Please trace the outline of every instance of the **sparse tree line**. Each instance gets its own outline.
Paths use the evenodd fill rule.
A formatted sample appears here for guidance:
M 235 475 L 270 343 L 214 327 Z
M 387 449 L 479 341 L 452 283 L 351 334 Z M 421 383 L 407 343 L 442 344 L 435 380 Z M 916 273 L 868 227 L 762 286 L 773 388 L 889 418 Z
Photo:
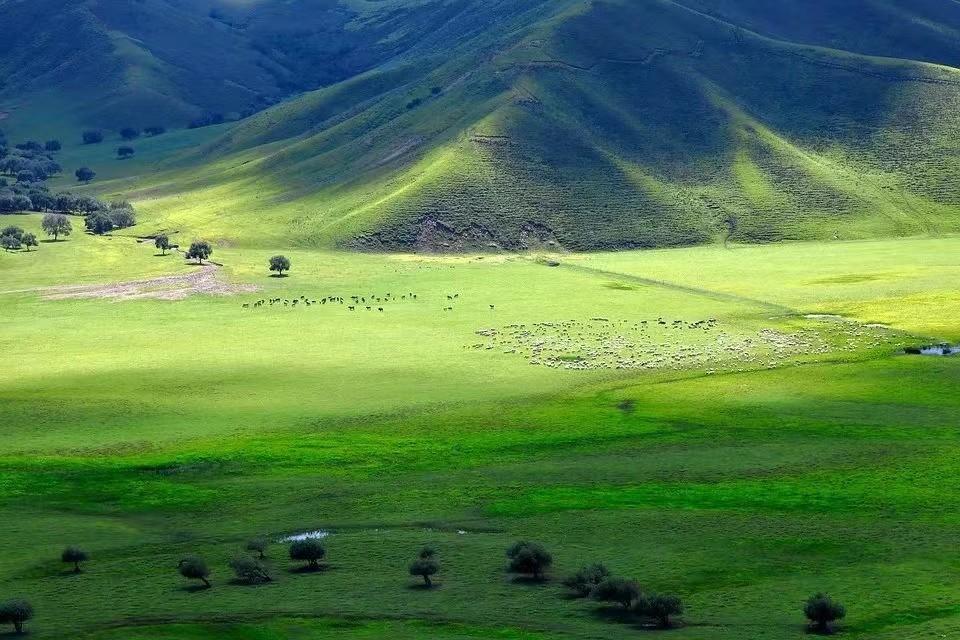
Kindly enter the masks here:
M 592 599 L 615 608 L 624 616 L 647 620 L 659 629 L 670 629 L 684 612 L 682 600 L 678 596 L 645 591 L 636 580 L 615 576 L 604 564 L 594 564 L 583 567 L 561 582 L 575 597 Z M 548 581 L 547 572 L 553 564 L 553 556 L 541 543 L 522 540 L 515 543 L 506 550 L 507 572 L 520 575 L 523 579 L 541 582 Z M 250 553 L 235 556 L 226 563 L 234 577 L 233 584 L 256 585 L 275 581 L 266 562 L 270 541 L 259 536 L 246 542 L 242 549 Z M 811 595 L 801 608 L 811 632 L 829 634 L 836 630 L 834 624 L 847 615 L 844 606 L 823 593 Z M 290 570 L 297 573 L 322 571 L 325 567 L 322 563 L 327 557 L 327 550 L 321 539 L 308 537 L 292 540 L 287 548 L 287 558 L 300 564 Z M 409 575 L 423 580 L 422 588 L 431 589 L 435 586 L 434 578 L 441 570 L 438 549 L 428 545 L 421 548 L 408 568 Z M 23 633 L 25 623 L 34 618 L 34 608 L 28 600 L 14 598 L 0 603 L 0 624 L 12 624 L 16 633 Z M 213 588 L 211 568 L 201 555 L 191 554 L 183 557 L 176 565 L 176 570 L 183 578 L 200 583 L 202 589 Z M 62 552 L 60 560 L 71 567 L 72 574 L 83 573 L 82 564 L 90 560 L 90 556 L 84 549 L 69 545 Z

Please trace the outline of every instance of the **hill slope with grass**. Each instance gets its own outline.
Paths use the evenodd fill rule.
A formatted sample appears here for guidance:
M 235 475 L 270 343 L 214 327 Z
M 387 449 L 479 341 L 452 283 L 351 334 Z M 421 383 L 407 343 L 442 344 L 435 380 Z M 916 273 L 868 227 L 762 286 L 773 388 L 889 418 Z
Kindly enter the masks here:
M 179 229 L 240 245 L 294 244 L 372 249 L 594 249 L 683 245 L 730 239 L 743 242 L 936 234 L 960 229 L 958 142 L 960 135 L 960 5 L 944 0 L 822 0 L 773 3 L 750 0 L 537 1 L 524 3 L 463 1 L 459 2 L 401 2 L 359 8 L 369 20 L 349 23 L 361 39 L 370 37 L 366 25 L 398 24 L 385 16 L 403 16 L 404 46 L 386 51 L 363 71 L 248 117 L 188 155 L 151 172 L 94 185 L 101 192 L 127 193 L 142 204 L 144 232 Z M 252 4 L 262 12 L 279 7 L 266 0 Z M 430 27 L 410 36 L 409 25 L 423 26 L 428 15 Z M 295 3 L 284 15 L 305 9 Z

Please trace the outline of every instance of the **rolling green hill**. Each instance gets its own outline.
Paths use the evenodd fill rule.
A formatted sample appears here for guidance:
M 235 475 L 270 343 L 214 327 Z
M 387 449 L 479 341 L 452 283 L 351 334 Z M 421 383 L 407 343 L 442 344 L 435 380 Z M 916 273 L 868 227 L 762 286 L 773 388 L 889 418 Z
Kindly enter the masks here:
M 94 186 L 99 191 L 129 193 L 145 211 L 144 231 L 178 230 L 250 246 L 290 244 L 375 249 L 592 249 L 684 245 L 729 238 L 744 242 L 937 234 L 960 229 L 958 142 L 960 87 L 960 5 L 946 0 L 823 0 L 771 3 L 758 0 L 637 0 L 498 2 L 348 3 L 338 8 L 356 12 L 341 33 L 379 45 L 369 58 L 340 71 L 343 79 L 248 117 L 184 157 Z M 244 6 L 250 21 L 281 34 L 279 17 L 307 11 L 305 2 L 284 8 L 265 0 Z M 242 31 L 246 39 L 265 41 L 251 28 Z M 325 84 L 331 72 L 308 83 Z M 385 39 L 388 23 L 398 30 Z

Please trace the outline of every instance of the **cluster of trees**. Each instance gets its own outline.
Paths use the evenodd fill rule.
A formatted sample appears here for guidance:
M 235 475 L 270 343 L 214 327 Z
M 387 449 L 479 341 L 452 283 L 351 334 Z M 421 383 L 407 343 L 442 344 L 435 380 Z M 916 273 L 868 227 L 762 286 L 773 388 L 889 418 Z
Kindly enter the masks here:
M 85 226 L 88 231 L 97 235 L 102 235 L 115 229 L 126 228 L 136 224 L 136 215 L 133 207 L 129 202 L 123 201 L 109 202 L 106 207 L 98 209 L 87 214 L 85 218 Z
M 221 124 L 226 121 L 224 115 L 220 113 L 210 113 L 193 120 L 188 124 L 188 128 L 191 129 L 200 128 L 213 125 Z
M 624 610 L 654 621 L 659 628 L 671 628 L 673 617 L 683 614 L 682 600 L 676 596 L 644 592 L 637 581 L 616 576 L 601 563 L 583 567 L 563 581 L 564 586 L 580 598 L 591 597 L 599 602 L 612 603 Z M 553 562 L 553 556 L 539 543 L 519 540 L 507 549 L 508 571 L 542 581 Z M 235 577 L 234 583 L 253 584 L 272 582 L 273 578 L 264 562 L 269 545 L 267 538 L 258 537 L 246 542 L 244 549 L 254 555 L 237 555 L 227 563 Z M 844 606 L 822 592 L 809 597 L 802 609 L 812 631 L 825 634 L 834 631 L 833 625 L 847 615 Z M 315 538 L 295 539 L 287 549 L 289 559 L 305 564 L 296 571 L 317 571 L 322 569 L 321 561 L 327 558 L 327 551 L 321 540 Z M 440 572 L 437 549 L 429 545 L 423 547 L 409 566 L 408 574 L 423 579 L 425 588 L 433 587 L 432 577 Z M 13 599 L 0 603 L 0 623 L 13 625 L 16 633 L 22 633 L 24 624 L 34 617 L 33 606 L 27 600 Z M 212 588 L 210 567 L 202 556 L 192 554 L 182 558 L 177 565 L 177 571 L 183 578 L 201 582 L 204 588 Z M 81 547 L 69 546 L 62 551 L 61 562 L 72 566 L 73 574 L 82 573 L 82 564 L 90 559 L 90 555 Z
M 35 234 L 26 232 L 21 228 L 16 226 L 8 226 L 0 231 L 0 247 L 9 252 L 23 248 L 28 251 L 33 247 L 39 246 Z
M 9 149 L 4 143 L 0 148 L 0 174 L 15 179 L 20 183 L 42 182 L 62 171 L 61 167 L 53 157 L 52 153 L 59 149 L 59 141 L 48 141 L 45 145 L 34 141 L 30 141 L 16 145 L 13 149 Z

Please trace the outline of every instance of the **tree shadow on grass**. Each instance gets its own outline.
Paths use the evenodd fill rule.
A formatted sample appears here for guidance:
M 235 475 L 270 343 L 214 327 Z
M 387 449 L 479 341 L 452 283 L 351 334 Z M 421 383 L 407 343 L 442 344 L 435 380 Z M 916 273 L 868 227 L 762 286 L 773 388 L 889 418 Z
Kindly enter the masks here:
M 602 606 L 591 610 L 591 616 L 600 621 L 608 623 L 629 626 L 632 630 L 651 632 L 669 632 L 687 626 L 678 620 L 671 620 L 670 626 L 666 627 L 661 626 L 647 618 L 620 606 Z M 698 626 L 711 626 L 709 625 L 694 625 Z
M 40 243 L 47 244 L 56 244 L 64 242 L 69 242 L 69 240 L 62 238 L 55 240 L 51 238 L 47 238 L 49 239 L 43 239 L 39 240 Z
M 511 580 L 511 584 L 531 586 L 542 586 L 549 583 L 549 578 L 545 577 L 539 577 L 539 578 L 527 575 L 519 575 L 513 577 Z
M 272 278 L 284 278 L 289 277 L 289 274 L 273 274 L 268 277 Z
M 427 592 L 437 590 L 442 586 L 440 582 L 435 582 L 431 585 L 427 585 L 422 582 L 417 582 L 415 583 L 409 583 L 406 588 L 411 591 L 425 591 Z
M 316 566 L 310 565 L 302 565 L 289 568 L 288 572 L 292 574 L 316 574 L 328 572 L 334 568 L 332 565 L 325 564 L 321 564 Z
M 182 586 L 180 590 L 190 593 L 194 593 L 206 591 L 212 589 L 212 585 L 206 585 L 202 584 L 187 584 Z
M 270 585 L 277 582 L 271 578 L 270 580 L 262 579 L 253 581 L 239 578 L 233 578 L 228 582 L 231 586 L 246 587 L 261 587 Z

